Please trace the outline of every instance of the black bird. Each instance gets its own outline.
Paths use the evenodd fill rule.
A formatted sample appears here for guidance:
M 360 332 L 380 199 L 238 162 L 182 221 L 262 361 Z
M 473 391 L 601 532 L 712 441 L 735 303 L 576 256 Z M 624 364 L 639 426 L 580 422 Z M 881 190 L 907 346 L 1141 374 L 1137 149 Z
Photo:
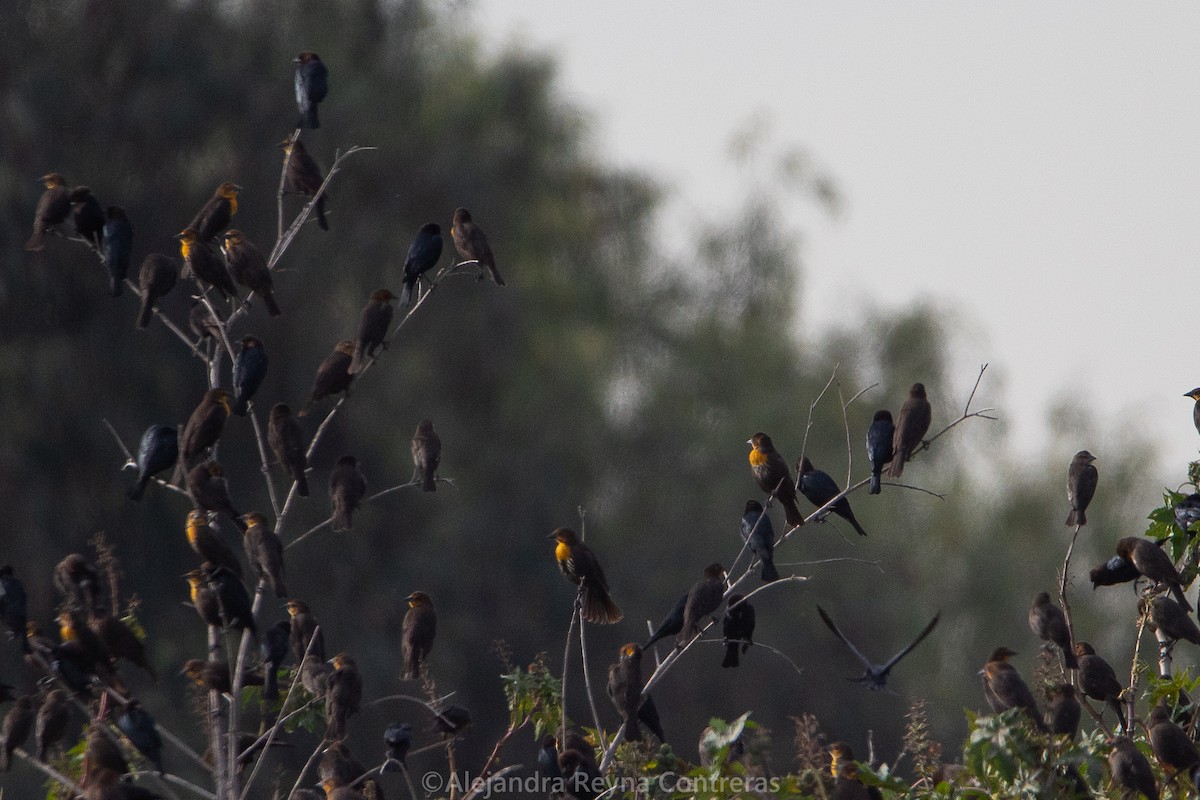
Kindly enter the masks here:
M 821 607 L 817 606 L 820 617 L 830 629 L 851 651 L 863 664 L 865 671 L 859 678 L 849 679 L 858 682 L 864 682 L 869 690 L 877 691 L 885 689 L 888 676 L 892 668 L 911 651 L 934 629 L 940 618 L 940 611 L 934 617 L 912 642 L 898 652 L 884 664 L 878 665 L 873 663 L 861 653 L 855 645 L 845 636 Z
M 740 523 L 740 535 L 746 541 L 753 556 L 759 559 L 761 566 L 760 577 L 765 583 L 777 580 L 780 576 L 773 562 L 773 552 L 775 535 L 770 518 L 765 512 L 762 505 L 756 500 L 751 499 L 747 501 Z
M 1142 575 L 1154 581 L 1168 584 L 1177 601 L 1187 611 L 1191 611 L 1192 607 L 1184 595 L 1181 578 L 1169 556 L 1151 540 L 1145 538 L 1132 536 L 1120 538 L 1116 544 L 1117 554 L 1133 564 Z
M 682 631 L 677 635 L 677 644 L 681 646 L 687 644 L 692 638 L 700 633 L 700 627 L 704 618 L 715 613 L 722 603 L 725 589 L 726 570 L 718 563 L 712 563 L 704 569 L 703 576 L 691 589 L 685 606 Z
M 291 630 L 289 621 L 279 621 L 266 631 L 260 643 L 260 652 L 264 667 L 264 689 L 263 694 L 264 700 L 270 702 L 279 699 L 278 676 L 278 670 L 290 651 L 290 642 Z
M 225 514 L 240 530 L 245 531 L 245 524 L 241 518 L 242 514 L 233 505 L 228 492 L 228 487 L 223 468 L 217 461 L 201 461 L 185 475 L 185 485 L 195 504 L 200 510 Z
M 1048 689 L 1049 702 L 1047 710 L 1047 722 L 1052 734 L 1065 735 L 1072 741 L 1077 737 L 1082 711 L 1081 706 L 1076 696 L 1075 687 L 1068 683 L 1053 686 Z
M 225 263 L 195 228 L 190 227 L 173 237 L 180 240 L 180 253 L 185 265 L 184 278 L 192 278 L 202 283 L 214 287 L 222 298 L 238 298 L 238 293 Z
M 563 778 L 558 762 L 557 739 L 551 734 L 546 734 L 542 739 L 537 758 L 540 775 L 547 781 L 554 781 Z
M 144 644 L 124 621 L 104 607 L 98 607 L 87 625 L 99 638 L 114 660 L 123 659 L 147 672 L 152 678 L 156 679 L 156 673 L 148 658 Z
M 394 309 L 390 302 L 396 298 L 388 289 L 382 288 L 374 291 L 361 311 L 351 363 L 348 370 L 351 375 L 359 374 L 365 366 L 366 359 L 373 357 L 380 347 L 387 348 L 385 340 L 394 314 Z
M 173 427 L 160 424 L 153 424 L 142 435 L 136 460 L 137 476 L 136 483 L 127 490 L 127 496 L 134 501 L 139 501 L 143 495 L 147 485 L 154 476 L 175 466 L 179 456 L 178 443 L 178 431 Z
M 164 772 L 162 760 L 162 739 L 156 727 L 154 718 L 141 705 L 135 698 L 127 702 L 123 711 L 116 722 L 118 728 L 141 753 L 153 763 L 160 774 Z
M 234 398 L 233 413 L 239 416 L 247 416 L 249 402 L 260 386 L 266 375 L 268 367 L 268 358 L 261 341 L 254 336 L 246 336 L 241 341 L 241 348 L 234 360 L 232 371 Z
M 1087 524 L 1085 512 L 1094 495 L 1098 479 L 1098 472 L 1093 463 L 1096 459 L 1086 450 L 1081 450 L 1075 454 L 1069 467 L 1068 476 L 1067 494 L 1071 509 L 1066 522 L 1068 526 L 1082 526 Z
M 358 508 L 366 492 L 367 485 L 364 477 L 358 466 L 357 459 L 351 455 L 343 455 L 338 460 L 329 480 L 329 492 L 332 503 L 332 530 L 337 531 L 351 530 L 353 511 Z
M 428 419 L 420 421 L 412 440 L 411 449 L 414 466 L 414 474 L 413 481 L 420 479 L 423 492 L 436 492 L 436 472 L 440 464 L 441 448 L 441 442 L 440 438 L 434 429 L 432 421 Z
M 635 643 L 627 643 L 620 648 L 619 661 L 609 666 L 607 690 L 610 699 L 618 711 L 625 726 L 624 735 L 626 741 L 637 742 L 641 737 L 638 713 L 641 703 L 642 686 L 641 673 L 642 649 Z
M 391 764 L 392 760 L 404 766 L 407 754 L 410 748 L 413 730 L 412 725 L 406 722 L 393 722 L 385 729 L 384 736 L 387 761 L 381 771 L 387 771 L 396 769 Z
M 441 733 L 447 738 L 461 731 L 471 723 L 471 716 L 468 710 L 460 706 L 451 705 L 443 708 L 435 714 L 432 726 L 434 730 Z
M 895 429 L 891 412 L 885 409 L 876 412 L 866 435 L 866 443 L 868 456 L 871 466 L 871 480 L 868 490 L 868 494 L 881 494 L 881 477 L 882 471 L 892 460 L 894 453 L 893 444 Z
M 799 477 L 799 490 L 809 501 L 819 508 L 835 498 L 841 491 L 832 477 L 823 471 L 816 469 L 805 455 L 796 466 Z M 836 501 L 829 510 L 848 521 L 852 525 L 859 535 L 866 536 L 866 532 L 857 521 L 850 506 L 848 498 L 844 496 Z
M 0 569 L 0 619 L 10 631 L 10 638 L 18 639 L 25 654 L 32 652 L 27 636 L 27 621 L 28 605 L 27 594 L 22 582 L 17 578 L 11 565 L 2 565 Z
M 1099 586 L 1109 586 L 1136 580 L 1141 574 L 1131 562 L 1120 556 L 1113 556 L 1104 563 L 1090 569 L 1090 579 L 1093 584 L 1093 589 Z
M 302 497 L 309 497 L 309 492 L 306 473 L 307 467 L 307 455 L 303 433 L 289 406 L 280 402 L 271 408 L 268 426 L 268 440 L 273 453 L 278 461 L 295 480 L 298 494 Z
M 140 308 L 136 323 L 136 328 L 147 328 L 157 302 L 173 288 L 178 278 L 178 268 L 173 258 L 162 254 L 154 253 L 146 256 L 139 268 L 139 290 L 141 294 Z
M 409 247 L 404 265 L 403 285 L 400 302 L 402 307 L 410 304 L 413 289 L 419 282 L 424 274 L 434 267 L 440 258 L 444 244 L 440 226 L 434 222 L 423 225 Z
M 185 576 L 191 586 L 191 598 L 198 612 L 207 624 L 216 627 L 232 627 L 249 630 L 253 637 L 257 640 L 257 631 L 252 612 L 252 605 L 249 593 L 239 579 L 226 569 L 205 563 L 201 569 L 191 571 Z
M 639 707 L 637 715 L 639 722 L 645 726 L 661 743 L 666 743 L 665 734 L 663 730 L 657 709 L 650 694 L 645 694 Z
M 655 629 L 646 643 L 641 647 L 644 651 L 656 642 L 667 637 L 676 635 L 682 630 L 685 609 L 689 594 L 684 594 L 672 609 L 662 620 Z
M 1200 433 L 1200 386 L 1183 395 L 1196 401 L 1193 409 L 1193 423 L 1198 433 Z M 39 202 L 39 213 L 42 205 Z
M 725 615 L 723 621 L 723 638 L 726 651 L 722 664 L 722 668 L 739 667 L 739 652 L 744 655 L 753 643 L 752 638 L 755 627 L 755 611 L 752 605 L 745 601 L 742 594 L 731 594 L 728 599 Z
M 1054 644 L 1061 650 L 1064 669 L 1078 669 L 1078 663 L 1071 640 L 1070 632 L 1064 612 L 1058 606 L 1053 604 L 1047 592 L 1041 592 L 1035 598 L 1028 612 L 1028 622 L 1031 630 L 1043 641 Z
M 1195 523 L 1200 520 L 1200 493 L 1194 493 L 1178 501 L 1174 507 L 1174 520 L 1183 532 L 1188 532 Z
M 318 105 L 326 96 L 328 89 L 328 70 L 316 53 L 305 51 L 292 60 L 295 67 L 294 85 L 296 101 L 300 116 L 296 127 L 315 129 L 319 128 Z
M 110 276 L 109 292 L 112 297 L 118 297 L 122 291 L 122 284 L 128 272 L 132 248 L 132 229 L 125 211 L 121 206 L 110 206 L 107 211 L 107 221 L 103 229 L 104 252 L 106 265 Z
M 102 250 L 105 221 L 105 214 L 100 204 L 92 194 L 90 188 L 86 186 L 76 186 L 70 196 L 72 207 L 72 220 L 75 231 L 81 237 L 94 249 L 98 251 Z

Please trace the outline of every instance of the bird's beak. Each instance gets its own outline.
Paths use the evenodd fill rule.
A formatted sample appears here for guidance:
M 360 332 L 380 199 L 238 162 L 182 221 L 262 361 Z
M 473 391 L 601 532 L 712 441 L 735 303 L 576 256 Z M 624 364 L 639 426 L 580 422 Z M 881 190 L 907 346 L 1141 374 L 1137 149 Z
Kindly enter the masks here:
M 753 440 L 752 439 L 748 439 L 745 443 L 749 445 L 751 445 L 753 444 Z
M 550 539 L 554 539 L 556 538 L 556 534 L 552 533 L 545 538 Z

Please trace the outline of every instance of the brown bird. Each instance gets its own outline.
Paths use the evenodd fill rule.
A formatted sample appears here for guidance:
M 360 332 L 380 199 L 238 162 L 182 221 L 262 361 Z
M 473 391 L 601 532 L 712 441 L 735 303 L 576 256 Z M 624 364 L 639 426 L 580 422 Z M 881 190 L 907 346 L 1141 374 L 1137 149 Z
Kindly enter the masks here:
M 241 565 L 233 550 L 209 525 L 207 516 L 203 511 L 193 510 L 188 513 L 185 530 L 189 546 L 204 560 L 225 568 L 241 579 L 243 575 Z
M 256 511 L 243 516 L 246 527 L 243 538 L 243 545 L 248 561 L 260 580 L 266 579 L 276 597 L 286 597 L 288 593 L 284 581 L 284 557 L 283 546 L 278 536 L 269 526 L 264 516 Z
M 77 234 L 86 241 L 88 245 L 100 253 L 103 245 L 104 227 L 106 221 L 104 212 L 100 204 L 93 195 L 89 186 L 77 186 L 71 191 L 70 198 L 72 206 L 72 218 L 73 226 Z
M 306 473 L 307 467 L 307 457 L 303 434 L 299 424 L 286 404 L 279 403 L 271 408 L 268 424 L 268 441 L 276 459 L 295 480 L 297 493 L 302 497 L 308 497 L 309 493 Z
M 206 391 L 201 401 L 193 411 L 179 439 L 179 451 L 184 470 L 190 470 L 203 460 L 208 449 L 217 443 L 223 431 L 227 419 L 232 412 L 231 404 L 228 392 L 221 388 L 214 388 Z
M 394 309 L 390 302 L 398 298 L 386 288 L 379 288 L 372 293 L 367 303 L 361 311 L 349 373 L 355 375 L 362 371 L 368 358 L 372 358 L 380 347 L 386 349 L 387 345 L 385 340 L 394 314 Z
M 297 599 L 291 599 L 287 604 L 291 629 L 291 652 L 296 663 L 300 663 L 309 654 L 316 657 L 320 662 L 325 663 L 324 633 L 319 628 L 318 622 L 305 602 Z M 315 635 L 316 640 L 312 641 Z
M 0 727 L 0 770 L 7 772 L 11 770 L 11 758 L 13 751 L 22 745 L 33 729 L 35 721 L 35 715 L 32 697 L 27 695 L 18 698 L 14 706 L 7 712 Z
M 119 776 L 130 771 L 129 766 L 121 750 L 107 732 L 106 726 L 98 720 L 93 720 L 88 726 L 82 772 L 85 778 L 103 770 L 107 770 Z
M 36 758 L 40 761 L 47 762 L 50 748 L 63 738 L 70 720 L 70 705 L 66 695 L 61 689 L 55 688 L 48 691 L 38 711 L 35 721 Z
M 143 642 L 126 623 L 103 607 L 98 607 L 89 621 L 89 627 L 97 635 L 114 659 L 123 659 L 147 672 L 151 678 L 156 679 L 156 672 L 149 662 Z
M 579 539 L 575 531 L 565 528 L 558 528 L 547 538 L 556 539 L 555 557 L 560 570 L 566 578 L 580 588 L 581 617 L 584 621 L 596 624 L 614 624 L 623 618 L 622 612 L 612 600 L 602 568 L 591 549 Z
M 365 766 L 355 758 L 345 743 L 340 741 L 329 744 L 317 765 L 318 775 L 322 780 L 332 779 L 337 786 L 349 785 L 367 772 Z
M 1048 592 L 1041 592 L 1036 597 L 1028 612 L 1028 622 L 1031 630 L 1042 640 L 1058 646 L 1062 653 L 1064 668 L 1068 670 L 1078 668 L 1078 664 L 1071 641 L 1070 632 L 1064 613 L 1060 608 L 1052 603 Z
M 43 236 L 45 231 L 64 221 L 71 211 L 70 192 L 62 175 L 55 173 L 48 173 L 40 179 L 45 188 L 36 208 L 32 235 L 25 245 L 25 251 L 40 251 L 44 249 Z
M 227 694 L 232 692 L 231 674 L 229 664 L 225 660 L 217 659 L 206 661 L 198 659 L 190 659 L 184 663 L 180 673 L 190 678 L 196 685 L 205 690 L 213 690 Z M 242 686 L 261 686 L 264 682 L 263 676 L 250 670 L 244 670 L 242 674 Z
M 1094 495 L 1098 479 L 1098 472 L 1093 463 L 1096 459 L 1086 450 L 1080 450 L 1073 458 L 1068 471 L 1067 495 L 1071 510 L 1066 521 L 1067 526 L 1082 526 L 1087 524 L 1085 512 Z
M 242 189 L 237 183 L 225 182 L 219 185 L 188 227 L 196 231 L 199 239 L 205 241 L 212 239 L 225 230 L 238 210 L 238 194 Z
M 411 448 L 414 467 L 413 482 L 420 480 L 423 492 L 436 492 L 436 472 L 440 464 L 441 448 L 440 438 L 434 429 L 433 424 L 430 419 L 425 419 L 420 422 L 412 439 Z
M 158 301 L 174 287 L 178 277 L 178 270 L 175 260 L 168 256 L 154 253 L 146 256 L 139 269 L 140 306 L 136 324 L 137 328 L 143 329 L 148 326 Z
M 618 662 L 609 666 L 607 689 L 610 699 L 618 711 L 625 726 L 624 736 L 626 741 L 637 742 L 642 738 L 638 717 L 642 691 L 641 669 L 642 649 L 635 643 L 627 643 L 620 648 Z
M 1171 710 L 1163 697 L 1150 713 L 1147 719 L 1148 737 L 1154 755 L 1168 775 L 1173 777 L 1181 773 L 1190 776 L 1195 768 L 1200 765 L 1200 753 L 1189 735 L 1177 724 L 1171 720 Z
M 241 513 L 233 506 L 229 496 L 227 484 L 222 466 L 214 461 L 204 461 L 197 465 L 186 474 L 185 485 L 195 504 L 200 510 L 225 514 L 239 529 L 244 530 L 245 525 L 241 518 Z
M 1164 596 L 1159 596 L 1148 600 L 1139 600 L 1139 610 L 1148 615 L 1148 625 L 1152 630 L 1160 631 L 1169 639 L 1173 641 L 1183 639 L 1200 646 L 1200 629 L 1188 615 L 1186 610 L 1175 601 Z
M 286 139 L 278 145 L 284 150 L 286 164 L 284 185 L 286 192 L 314 197 L 320 189 L 324 180 L 315 162 L 307 152 L 301 141 Z M 329 230 L 325 214 L 325 202 L 329 195 L 326 190 L 317 199 L 315 205 L 319 226 L 324 230 Z
M 1154 581 L 1168 584 L 1178 603 L 1187 611 L 1191 611 L 1192 607 L 1184 595 L 1181 578 L 1169 556 L 1149 539 L 1133 536 L 1120 538 L 1116 544 L 1116 553 L 1131 564 L 1144 576 Z
M 345 738 L 348 718 L 359 710 L 362 696 L 362 682 L 354 661 L 347 654 L 343 653 L 333 657 L 334 672 L 329 676 L 325 697 L 327 724 L 325 738 L 334 741 L 339 741 Z
M 799 510 L 796 499 L 796 486 L 792 479 L 787 463 L 781 454 L 776 450 L 770 437 L 764 433 L 758 431 L 747 442 L 751 447 L 749 461 L 753 476 L 761 490 L 776 498 L 784 506 L 786 522 L 789 528 L 804 525 L 804 518 Z
M 350 455 L 343 455 L 338 460 L 329 480 L 329 492 L 332 503 L 332 530 L 337 531 L 351 530 L 353 511 L 358 508 L 366 492 L 367 484 L 355 457 Z
M 715 614 L 722 603 L 725 590 L 726 570 L 718 563 L 712 563 L 704 569 L 703 576 L 690 590 L 685 606 L 683 628 L 677 636 L 677 643 L 681 646 L 687 644 L 692 638 L 700 633 L 700 626 L 704 618 Z
M 1075 687 L 1068 683 L 1051 686 L 1048 690 L 1049 704 L 1047 710 L 1047 720 L 1051 733 L 1058 735 L 1065 735 L 1072 741 L 1077 737 L 1082 711 L 1081 706 L 1076 696 Z
M 231 229 L 224 233 L 224 250 L 233 279 L 238 283 L 261 296 L 270 316 L 275 317 L 282 315 L 273 295 L 273 280 L 271 272 L 261 251 L 254 243 L 247 239 L 241 230 Z
M 1111 666 L 1101 657 L 1096 654 L 1092 646 L 1086 642 L 1077 642 L 1074 648 L 1080 665 L 1077 675 L 1079 688 L 1084 696 L 1099 701 L 1106 702 L 1115 711 L 1121 731 L 1128 730 L 1121 698 L 1123 688 Z
M 319 784 L 325 792 L 326 800 L 367 800 L 363 794 L 354 790 L 353 788 L 345 786 L 339 786 L 333 778 L 326 778 Z
M 402 635 L 402 653 L 403 669 L 402 678 L 407 679 L 420 679 L 422 672 L 422 664 L 427 658 L 431 650 L 436 633 L 437 616 L 429 595 L 421 591 L 414 591 L 406 598 L 409 608 L 403 620 Z
M 97 603 L 100 593 L 99 575 L 94 565 L 79 553 L 72 553 L 65 557 L 56 565 L 53 575 L 53 584 L 65 597 L 72 608 L 91 614 Z
M 318 368 L 314 381 L 310 399 L 298 416 L 305 416 L 312 405 L 325 397 L 340 393 L 347 392 L 353 378 L 349 371 L 355 346 L 353 340 L 343 340 L 336 345 L 333 352 L 322 361 Z
M 311 654 L 304 657 L 300 664 L 301 683 L 307 691 L 315 697 L 323 698 L 327 691 L 329 678 L 333 672 L 332 666 L 327 662 Z
M 226 266 L 209 244 L 195 229 L 188 227 L 174 237 L 180 240 L 180 253 L 184 263 L 183 277 L 196 279 L 216 289 L 223 299 L 238 298 L 238 293 Z
M 1029 718 L 1040 731 L 1047 732 L 1046 727 L 1033 695 L 1028 686 L 1008 660 L 1015 652 L 1001 646 L 993 651 L 988 661 L 980 672 L 982 678 L 985 695 L 994 712 L 999 713 L 1015 708 L 1024 708 Z
M 831 760 L 830 772 L 835 782 L 833 800 L 882 800 L 882 795 L 878 787 L 866 787 L 858 776 L 856 761 L 852 750 L 846 743 L 838 742 L 828 747 Z
M 1149 762 L 1129 737 L 1121 736 L 1107 741 L 1114 746 L 1109 754 L 1108 759 L 1113 780 L 1127 791 L 1126 796 L 1131 793 L 1135 796 L 1140 793 L 1150 800 L 1159 800 L 1159 794 L 1151 766 Z
M 921 443 L 931 424 L 931 405 L 927 399 L 925 386 L 921 383 L 916 383 L 911 387 L 909 397 L 901 407 L 896 424 L 893 443 L 894 455 L 889 467 L 889 476 L 897 478 L 902 475 L 904 464 L 911 459 L 913 452 Z
M 451 233 L 456 249 L 464 260 L 475 261 L 489 272 L 492 279 L 499 286 L 506 285 L 497 268 L 495 259 L 485 234 L 473 221 L 467 209 L 459 207 L 454 211 Z

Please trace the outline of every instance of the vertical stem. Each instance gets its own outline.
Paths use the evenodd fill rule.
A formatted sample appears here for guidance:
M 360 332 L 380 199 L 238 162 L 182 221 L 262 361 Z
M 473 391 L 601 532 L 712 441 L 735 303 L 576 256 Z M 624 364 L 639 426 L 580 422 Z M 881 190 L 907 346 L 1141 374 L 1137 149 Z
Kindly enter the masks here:
M 223 745 L 224 741 L 223 723 L 226 718 L 220 692 L 211 689 L 208 693 L 208 700 L 210 723 L 210 747 L 214 755 L 214 789 L 219 800 L 227 800 L 230 796 L 228 792 L 228 783 L 229 765 Z M 208 626 L 208 639 L 210 658 L 220 650 L 217 627 Z
M 1081 525 L 1075 525 L 1071 540 L 1064 559 L 1059 581 L 1059 600 L 1068 628 L 1071 646 L 1074 647 L 1075 640 L 1070 607 L 1066 592 L 1069 576 L 1070 561 L 1077 538 L 1081 529 Z M 1075 671 L 1069 671 L 1069 677 L 1073 684 L 1077 676 Z
M 577 599 L 570 622 L 564 650 L 562 672 L 560 684 L 561 702 L 561 727 L 564 736 L 567 728 L 566 694 L 569 654 L 576 622 L 579 616 L 580 605 Z
M 580 615 L 579 626 L 579 637 L 581 653 L 582 666 L 586 692 L 596 731 L 600 734 L 602 728 L 591 685 L 585 633 L 586 624 Z

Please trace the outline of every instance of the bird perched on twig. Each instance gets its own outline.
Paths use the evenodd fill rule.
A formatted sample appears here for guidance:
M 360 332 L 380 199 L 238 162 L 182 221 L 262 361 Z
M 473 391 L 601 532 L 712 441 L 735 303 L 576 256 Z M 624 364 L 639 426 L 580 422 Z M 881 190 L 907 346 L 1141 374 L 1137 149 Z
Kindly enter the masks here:
M 1200 433 L 1200 386 L 1193 389 L 1184 395 L 1196 401 L 1193 410 L 1193 423 L 1198 433 Z M 39 213 L 41 208 L 41 203 L 39 203 Z
M 319 128 L 318 104 L 326 97 L 328 89 L 328 70 L 317 54 L 310 51 L 304 51 L 294 58 L 295 72 L 294 81 L 295 97 L 300 116 L 296 127 L 315 129 Z
M 751 447 L 749 461 L 753 476 L 760 489 L 776 499 L 784 506 L 787 526 L 796 527 L 804 524 L 804 517 L 800 512 L 796 503 L 796 487 L 792 480 L 789 468 L 782 455 L 776 450 L 770 437 L 764 433 L 758 431 L 747 442 Z
M 329 677 L 325 696 L 326 704 L 326 716 L 328 721 L 325 738 L 335 741 L 340 741 L 346 737 L 346 727 L 348 718 L 359 711 L 362 695 L 362 681 L 353 659 L 343 653 L 336 655 L 332 661 L 334 671 Z
M 403 679 L 420 679 L 422 672 L 422 665 L 431 650 L 436 633 L 437 615 L 429 595 L 422 591 L 414 591 L 406 598 L 409 608 L 405 615 L 402 625 L 402 645 Z
M 1167 584 L 1178 602 L 1187 611 L 1191 611 L 1192 607 L 1184 595 L 1181 578 L 1169 556 L 1151 540 L 1140 537 L 1131 536 L 1120 538 L 1116 544 L 1117 555 L 1132 563 L 1142 575 L 1154 581 Z
M 1096 459 L 1086 450 L 1081 450 L 1075 454 L 1069 467 L 1068 474 L 1067 496 L 1071 509 L 1066 521 L 1067 526 L 1086 525 L 1087 521 L 1085 512 L 1094 495 L 1098 479 L 1098 472 L 1093 463 Z
M 441 448 L 441 441 L 434 429 L 432 421 L 427 418 L 420 422 L 412 439 L 411 448 L 414 467 L 413 482 L 420 480 L 423 492 L 436 492 L 436 472 L 440 464 Z
M 273 278 L 265 258 L 260 249 L 239 230 L 231 229 L 224 233 L 224 250 L 232 277 L 238 283 L 261 296 L 270 316 L 275 317 L 282 315 L 273 294 Z
M 1070 632 L 1065 615 L 1062 609 L 1052 603 L 1048 592 L 1041 592 L 1035 598 L 1028 612 L 1028 622 L 1031 630 L 1043 641 L 1054 644 L 1061 650 L 1064 668 L 1068 670 L 1078 668 L 1078 664 L 1071 641 Z
M 1113 780 L 1127 791 L 1126 797 L 1130 791 L 1135 796 L 1140 793 L 1151 800 L 1159 800 L 1160 797 L 1150 763 L 1128 736 L 1121 736 L 1107 740 L 1113 747 L 1108 756 L 1109 765 Z
M 240 342 L 241 348 L 234 360 L 232 371 L 232 380 L 234 393 L 232 413 L 243 417 L 247 415 L 249 410 L 249 403 L 265 378 L 269 363 L 268 357 L 262 342 L 254 336 L 244 336 Z
M 386 339 L 394 314 L 394 309 L 390 302 L 397 298 L 391 291 L 385 288 L 375 289 L 360 314 L 351 363 L 348 370 L 351 375 L 356 375 L 364 369 L 368 358 L 374 357 L 378 349 L 387 347 Z
M 340 393 L 347 392 L 354 377 L 348 372 L 356 344 L 351 340 L 343 340 L 336 344 L 333 352 L 322 361 L 315 376 L 310 398 L 298 416 L 306 416 L 312 405 L 325 397 Z
M 260 580 L 266 579 L 276 597 L 282 598 L 288 595 L 284 577 L 285 571 L 283 546 L 277 534 L 271 529 L 262 513 L 252 512 L 243 516 L 246 526 L 243 537 L 243 546 L 248 561 Z
M 894 455 L 894 442 L 895 428 L 891 412 L 885 409 L 876 411 L 872 423 L 868 429 L 866 436 L 866 441 L 868 456 L 871 467 L 871 479 L 868 490 L 868 494 L 881 494 L 881 477 L 882 471 L 891 461 Z
M 925 386 L 921 383 L 916 383 L 911 386 L 909 397 L 901 407 L 895 427 L 893 446 L 894 453 L 889 468 L 889 477 L 898 478 L 902 475 L 904 464 L 911 459 L 914 451 L 921 443 L 931 424 L 931 405 L 928 401 Z
M 354 510 L 358 508 L 366 492 L 367 485 L 365 478 L 359 468 L 357 460 L 353 455 L 343 455 L 338 460 L 329 480 L 329 491 L 332 507 L 332 530 L 337 531 L 351 530 Z
M 618 711 L 625 726 L 624 734 L 626 741 L 637 742 L 642 738 L 638 717 L 638 710 L 641 704 L 642 685 L 641 674 L 642 649 L 635 643 L 627 643 L 620 648 L 618 662 L 609 666 L 607 691 L 611 701 Z
M 155 475 L 174 466 L 178 460 L 178 433 L 174 427 L 154 423 L 147 429 L 141 438 L 136 460 L 137 478 L 134 484 L 127 491 L 127 496 L 134 501 L 140 501 L 149 482 Z
M 140 266 L 138 282 L 141 295 L 139 311 L 135 325 L 142 330 L 148 326 L 158 300 L 170 292 L 178 278 L 178 268 L 173 258 L 162 254 L 153 253 L 146 256 Z
M 413 289 L 421 282 L 423 275 L 434 267 L 440 258 L 444 244 L 440 226 L 435 223 L 425 223 L 418 232 L 407 252 L 404 265 L 403 282 L 400 304 L 406 307 L 411 303 Z
M 228 181 L 220 184 L 187 228 L 195 231 L 199 241 L 206 242 L 215 238 L 228 227 L 233 217 L 238 212 L 238 196 L 243 187 Z
M 556 539 L 555 557 L 561 573 L 570 581 L 580 588 L 581 602 L 581 619 L 596 624 L 612 624 L 621 620 L 624 616 L 609 595 L 609 589 L 602 569 L 592 550 L 582 542 L 574 531 L 566 528 L 558 528 L 546 538 Z
M 682 630 L 684 613 L 687 604 L 688 594 L 684 594 L 653 631 L 650 637 L 642 647 L 643 651 L 650 648 L 657 641 L 677 634 Z
M 1079 664 L 1077 676 L 1079 689 L 1085 697 L 1107 703 L 1115 711 L 1121 731 L 1127 730 L 1124 707 L 1121 698 L 1123 688 L 1113 669 L 1103 658 L 1096 654 L 1092 646 L 1086 642 L 1076 642 L 1075 651 Z
M 485 233 L 473 221 L 470 213 L 467 209 L 460 207 L 455 210 L 451 230 L 452 239 L 459 254 L 466 260 L 476 261 L 480 265 L 482 279 L 482 269 L 486 269 L 495 283 L 499 286 L 506 285 L 497 268 L 496 261 Z
M 193 411 L 179 439 L 179 446 L 181 462 L 185 471 L 190 470 L 204 460 L 205 451 L 217 443 L 223 431 L 227 419 L 232 412 L 229 394 L 224 388 L 214 388 L 206 391 L 200 402 Z
M 850 650 L 862 663 L 865 671 L 862 676 L 848 680 L 865 683 L 867 688 L 874 691 L 884 690 L 891 669 L 929 635 L 940 619 L 940 611 L 915 638 L 915 639 L 883 664 L 874 664 L 843 634 L 830 617 L 821 607 L 817 606 L 820 617 L 830 629 Z
M 984 667 L 980 670 L 985 696 L 994 713 L 999 713 L 1015 708 L 1023 708 L 1031 722 L 1041 731 L 1046 732 L 1047 728 L 1031 691 L 1014 667 L 1008 662 L 1009 658 L 1017 653 L 1005 647 L 999 647 L 993 651 Z
M 797 472 L 800 492 L 819 509 L 839 495 L 841 491 L 832 477 L 823 471 L 816 469 L 805 455 L 797 464 Z M 825 516 L 831 511 L 849 522 L 859 535 L 866 536 L 866 532 L 857 521 L 846 496 L 842 496 L 826 511 Z
M 729 596 L 723 621 L 722 634 L 726 651 L 722 664 L 723 668 L 738 667 L 740 663 L 739 654 L 745 654 L 753 644 L 752 638 L 756 623 L 754 607 L 744 599 L 743 595 L 734 593 Z
M 303 433 L 289 406 L 279 402 L 270 411 L 268 423 L 268 442 L 276 459 L 294 479 L 296 483 L 296 490 L 300 497 L 309 497 L 309 492 L 306 473 L 307 467 L 307 455 Z
M 694 584 L 689 592 L 684 611 L 683 626 L 677 637 L 677 646 L 683 646 L 700 633 L 700 627 L 704 618 L 714 614 L 721 607 L 726 586 L 725 584 L 726 572 L 720 563 L 712 563 L 705 568 L 701 579 Z
M 123 282 L 127 276 L 132 249 L 133 232 L 125 210 L 119 206 L 110 206 L 107 210 L 107 220 L 103 229 L 103 240 L 105 264 L 110 276 L 109 293 L 113 298 L 121 295 Z
M 25 245 L 25 251 L 40 251 L 44 249 L 43 237 L 45 232 L 65 220 L 71 211 L 71 193 L 63 176 L 57 173 L 48 173 L 40 179 L 45 188 L 36 207 L 32 236 Z
M 760 578 L 765 582 L 772 582 L 780 577 L 773 561 L 773 556 L 775 533 L 769 516 L 757 500 L 752 499 L 747 501 L 744 512 L 741 518 L 740 533 L 754 557 L 760 560 Z
M 284 191 L 309 197 L 315 196 L 325 182 L 316 163 L 299 140 L 293 141 L 289 138 L 278 144 L 284 151 L 285 164 Z M 328 225 L 325 213 L 325 203 L 329 196 L 328 191 L 322 191 L 315 203 L 315 208 L 319 227 L 328 231 Z
M 103 239 L 105 220 L 105 214 L 100 204 L 92 194 L 90 187 L 84 186 L 77 186 L 72 191 L 70 197 L 72 208 L 72 223 L 77 234 L 86 241 L 93 250 L 100 252 L 103 245 Z

